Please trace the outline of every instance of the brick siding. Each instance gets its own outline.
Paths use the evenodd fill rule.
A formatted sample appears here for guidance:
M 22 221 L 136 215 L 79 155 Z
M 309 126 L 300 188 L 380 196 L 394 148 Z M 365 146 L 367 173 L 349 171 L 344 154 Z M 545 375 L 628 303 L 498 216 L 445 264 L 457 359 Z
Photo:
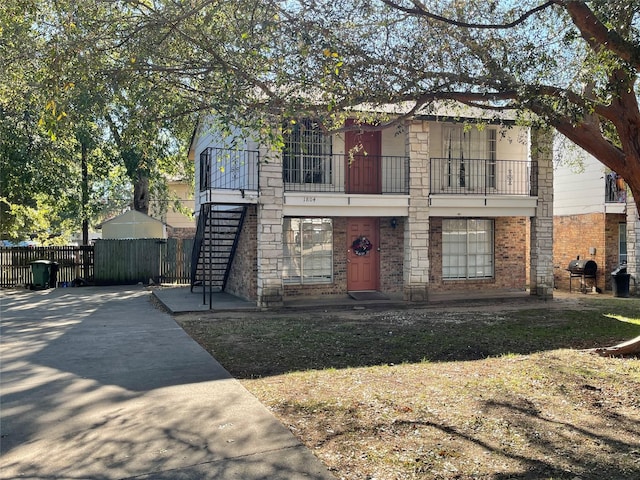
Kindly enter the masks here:
M 396 228 L 391 225 L 391 218 L 380 218 L 380 291 L 384 293 L 403 293 L 403 261 L 405 257 L 403 249 L 404 241 L 404 218 L 396 218 Z
M 196 227 L 175 227 L 167 226 L 167 237 L 169 238 L 190 239 L 195 238 L 196 232 Z
M 248 208 L 238 242 L 236 253 L 232 263 L 226 289 L 227 293 L 249 300 L 256 300 L 257 296 L 257 221 L 256 206 L 253 205 Z
M 556 216 L 554 220 L 554 238 L 553 261 L 555 269 L 555 288 L 569 291 L 569 275 L 566 269 L 571 261 L 580 256 L 580 259 L 596 261 L 598 268 L 596 278 L 598 289 L 611 290 L 611 272 L 618 264 L 619 247 L 618 242 L 618 233 L 619 223 L 624 223 L 626 218 L 624 214 L 589 213 L 591 214 L 578 215 Z M 575 278 L 572 282 L 575 289 L 578 284 Z M 586 279 L 587 286 L 593 286 L 592 282 Z M 590 253 L 591 248 L 595 248 L 595 254 Z

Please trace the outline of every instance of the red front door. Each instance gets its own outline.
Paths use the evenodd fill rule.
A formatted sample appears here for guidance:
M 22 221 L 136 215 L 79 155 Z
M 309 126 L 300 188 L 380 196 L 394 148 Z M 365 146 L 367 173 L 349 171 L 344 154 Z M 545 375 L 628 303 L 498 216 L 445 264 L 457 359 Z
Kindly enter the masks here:
M 348 223 L 347 246 L 347 287 L 348 291 L 357 291 L 378 290 L 379 286 L 379 224 L 377 218 L 349 218 Z M 372 247 L 365 253 L 354 248 L 354 241 L 358 245 L 357 241 L 365 237 Z M 360 241 L 359 245 L 366 244 L 366 241 Z
M 377 194 L 381 193 L 381 131 L 364 131 L 354 130 L 352 131 L 347 131 L 345 137 L 345 145 L 346 153 L 345 157 L 346 185 L 346 193 L 361 194 Z M 353 120 L 347 120 L 346 126 L 350 126 L 354 125 Z

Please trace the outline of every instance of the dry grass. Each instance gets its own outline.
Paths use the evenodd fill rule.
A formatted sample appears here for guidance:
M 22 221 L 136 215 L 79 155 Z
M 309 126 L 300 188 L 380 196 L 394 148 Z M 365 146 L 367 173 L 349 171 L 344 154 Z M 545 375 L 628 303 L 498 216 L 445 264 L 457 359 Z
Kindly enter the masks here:
M 492 307 L 487 305 L 443 310 L 432 308 L 406 310 L 251 314 L 178 318 L 183 327 L 282 420 L 340 479 L 640 479 L 640 359 L 604 358 L 582 350 L 637 336 L 640 332 L 640 299 L 583 299 L 579 302 L 557 302 L 535 309 L 528 303 Z

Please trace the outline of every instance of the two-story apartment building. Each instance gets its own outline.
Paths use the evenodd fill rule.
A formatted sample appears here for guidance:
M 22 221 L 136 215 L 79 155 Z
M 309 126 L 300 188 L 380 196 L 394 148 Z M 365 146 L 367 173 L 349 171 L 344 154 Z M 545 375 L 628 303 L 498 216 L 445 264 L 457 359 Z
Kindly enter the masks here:
M 597 270 L 594 278 L 572 278 L 572 291 L 592 291 L 594 286 L 600 291 L 612 290 L 612 271 L 622 264 L 629 265 L 629 274 L 636 276 L 636 252 L 640 230 L 637 212 L 632 198 L 622 178 L 608 169 L 594 157 L 559 136 L 555 146 L 554 199 L 554 248 L 555 284 L 558 289 L 569 290 L 571 277 L 567 267 L 571 261 L 578 258 L 595 262 Z
M 514 125 L 483 123 L 480 129 L 473 125 L 478 119 L 427 115 L 404 120 L 398 128 L 377 130 L 347 121 L 345 132 L 329 135 L 312 119 L 301 119 L 284 134 L 284 148 L 276 150 L 256 143 L 238 131 L 223 136 L 203 123 L 192 140 L 191 153 L 196 163 L 196 211 L 200 213 L 193 263 L 193 283 L 227 291 L 263 306 L 277 305 L 291 297 L 375 292 L 383 296 L 400 296 L 408 301 L 428 302 L 429 292 L 516 289 L 543 296 L 553 295 L 552 231 L 552 153 L 547 137 L 538 137 L 525 128 Z M 527 279 L 527 263 L 532 274 Z

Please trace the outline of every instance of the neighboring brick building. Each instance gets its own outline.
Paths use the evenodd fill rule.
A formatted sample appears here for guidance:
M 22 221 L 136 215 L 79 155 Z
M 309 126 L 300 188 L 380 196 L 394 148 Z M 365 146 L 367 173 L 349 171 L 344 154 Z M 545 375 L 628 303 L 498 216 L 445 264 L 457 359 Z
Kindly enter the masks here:
M 628 238 L 633 231 L 628 226 L 628 214 L 636 209 L 628 197 L 625 183 L 592 156 L 574 146 L 566 147 L 565 143 L 559 141 L 555 147 L 559 160 L 556 165 L 554 189 L 554 259 L 556 288 L 569 291 L 569 273 L 567 269 L 570 262 L 578 257 L 583 260 L 594 260 L 598 267 L 595 284 L 600 291 L 612 290 L 612 271 L 622 263 L 629 260 Z M 573 278 L 571 286 L 580 292 L 581 278 Z M 585 279 L 586 287 L 583 291 L 591 291 L 594 284 L 593 279 Z
M 430 292 L 484 290 L 526 290 L 544 297 L 553 295 L 552 149 L 548 137 L 513 124 L 472 126 L 483 114 L 475 110 L 463 119 L 458 109 L 455 117 L 418 115 L 404 121 L 399 129 L 360 130 L 351 121 L 346 124 L 353 129 L 328 137 L 313 120 L 300 119 L 290 133 L 284 134 L 285 148 L 277 152 L 240 135 L 222 137 L 206 125 L 199 126 L 189 150 L 196 164 L 196 210 L 199 214 L 196 246 L 200 258 L 194 283 L 221 289 L 268 307 L 293 297 L 343 294 L 366 291 L 401 296 L 407 301 L 426 302 Z

